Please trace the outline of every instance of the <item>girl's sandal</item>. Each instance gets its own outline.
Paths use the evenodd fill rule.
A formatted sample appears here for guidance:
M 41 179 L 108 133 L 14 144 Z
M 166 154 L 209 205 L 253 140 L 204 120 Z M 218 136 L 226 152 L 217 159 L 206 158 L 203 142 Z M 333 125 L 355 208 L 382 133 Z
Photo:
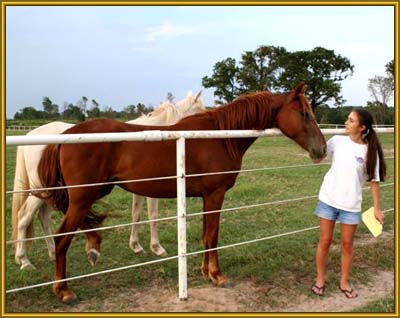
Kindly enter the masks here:
M 353 288 L 349 289 L 351 290 L 343 289 L 339 286 L 340 291 L 344 293 L 345 297 L 349 299 L 357 298 L 358 296 L 358 295 L 354 290 Z
M 322 286 L 317 286 L 316 283 L 312 285 L 311 290 L 315 295 L 322 296 L 324 295 L 324 291 L 325 287 L 324 285 Z

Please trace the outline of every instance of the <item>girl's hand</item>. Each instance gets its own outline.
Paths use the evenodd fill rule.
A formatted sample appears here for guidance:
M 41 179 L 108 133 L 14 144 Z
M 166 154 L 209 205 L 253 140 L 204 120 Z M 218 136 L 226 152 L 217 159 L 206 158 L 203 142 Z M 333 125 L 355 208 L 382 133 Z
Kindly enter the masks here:
M 375 217 L 378 221 L 379 223 L 383 225 L 384 223 L 384 216 L 380 209 L 375 209 L 374 212 Z

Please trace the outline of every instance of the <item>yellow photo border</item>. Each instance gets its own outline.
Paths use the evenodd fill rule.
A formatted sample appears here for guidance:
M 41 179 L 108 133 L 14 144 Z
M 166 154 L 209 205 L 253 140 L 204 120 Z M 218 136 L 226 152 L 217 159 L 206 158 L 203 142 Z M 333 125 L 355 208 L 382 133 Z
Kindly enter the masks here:
M 398 88 L 399 82 L 398 46 L 399 26 L 398 22 L 399 14 L 399 5 L 397 1 L 287 1 L 220 1 L 152 1 L 147 1 L 2 1 L 1 26 L 1 104 L 1 111 L 0 115 L 1 129 L 1 213 L 1 243 L 0 247 L 1 253 L 1 317 L 157 317 L 161 316 L 170 317 L 218 316 L 279 317 L 317 317 L 321 316 L 332 317 L 346 317 L 350 316 L 359 317 L 399 317 L 399 281 L 399 261 L 398 256 L 399 220 L 396 213 L 399 207 L 399 191 L 398 182 L 395 182 L 395 218 L 394 222 L 395 232 L 395 289 L 394 293 L 395 313 L 198 313 L 101 313 L 5 313 L 5 306 L 5 231 L 5 146 L 6 90 L 5 64 L 6 54 L 6 6 L 39 6 L 43 5 L 54 6 L 110 6 L 133 6 L 137 5 L 154 6 L 164 5 L 173 6 L 183 6 L 187 5 L 196 6 L 253 6 L 257 5 L 276 6 L 291 6 L 295 5 L 306 6 L 394 6 L 395 32 L 394 38 L 395 48 L 394 56 L 395 72 L 395 89 L 394 96 L 395 118 L 395 181 L 399 181 L 399 123 L 400 117 L 399 112 L 399 92 Z

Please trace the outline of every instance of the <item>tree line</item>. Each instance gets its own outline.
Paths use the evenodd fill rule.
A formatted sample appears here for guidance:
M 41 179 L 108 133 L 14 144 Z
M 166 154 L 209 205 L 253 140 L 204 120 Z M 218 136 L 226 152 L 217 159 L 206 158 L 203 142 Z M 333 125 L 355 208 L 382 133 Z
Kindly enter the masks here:
M 343 123 L 342 108 L 346 101 L 341 94 L 341 82 L 349 76 L 353 76 L 354 68 L 349 59 L 322 47 L 317 47 L 309 51 L 300 51 L 290 52 L 283 47 L 271 46 L 260 46 L 254 51 L 244 51 L 239 61 L 230 57 L 216 63 L 213 68 L 212 75 L 202 77 L 202 84 L 204 88 L 214 88 L 215 104 L 221 104 L 230 102 L 239 96 L 246 93 L 266 90 L 274 92 L 280 92 L 294 89 L 301 82 L 305 82 L 307 86 L 307 94 L 318 121 L 329 123 Z M 43 111 L 37 110 L 33 107 L 26 107 L 15 114 L 14 119 L 24 119 L 43 118 L 51 120 L 62 119 L 74 119 L 80 121 L 87 118 L 106 117 L 128 120 L 138 117 L 141 113 L 145 113 L 153 110 L 151 106 L 147 107 L 141 103 L 127 106 L 120 112 L 114 110 L 110 107 L 105 107 L 101 111 L 98 103 L 93 99 L 88 107 L 88 99 L 84 96 L 75 104 L 65 104 L 61 113 L 58 105 L 52 103 L 49 97 L 43 97 Z M 387 105 L 394 93 L 394 59 L 385 65 L 386 75 L 373 77 L 365 83 L 372 98 L 365 106 L 371 111 L 377 124 L 392 124 L 394 120 L 394 110 Z M 168 93 L 167 99 L 173 97 L 172 93 Z M 331 101 L 335 107 L 327 107 Z
M 294 89 L 300 83 L 304 81 L 307 85 L 307 94 L 316 116 L 320 121 L 328 123 L 342 123 L 344 119 L 341 110 L 346 101 L 341 94 L 341 82 L 348 77 L 353 75 L 354 68 L 349 59 L 322 47 L 317 47 L 309 51 L 301 51 L 289 52 L 284 47 L 268 46 L 260 46 L 254 51 L 245 51 L 238 62 L 230 57 L 218 62 L 214 65 L 212 75 L 203 77 L 202 84 L 205 88 L 215 88 L 216 103 L 224 103 L 229 102 L 241 95 L 246 93 L 266 90 L 276 92 L 281 92 Z M 394 110 L 387 105 L 394 93 L 394 60 L 385 65 L 386 76 L 374 76 L 365 83 L 372 98 L 365 106 L 371 111 L 377 124 L 392 124 L 394 119 Z M 335 107 L 328 107 L 328 102 L 333 102 Z
M 31 120 L 35 119 L 54 120 L 62 120 L 83 121 L 86 119 L 90 119 L 102 117 L 130 120 L 139 117 L 141 114 L 150 112 L 155 109 L 151 106 L 147 106 L 142 103 L 128 105 L 121 111 L 116 111 L 111 107 L 105 106 L 100 109 L 99 103 L 93 98 L 90 105 L 88 105 L 88 98 L 84 96 L 74 104 L 72 103 L 64 103 L 63 109 L 60 111 L 59 105 L 53 103 L 49 97 L 44 97 L 42 102 L 43 110 L 38 110 L 34 107 L 30 106 L 22 109 L 14 115 L 14 120 Z

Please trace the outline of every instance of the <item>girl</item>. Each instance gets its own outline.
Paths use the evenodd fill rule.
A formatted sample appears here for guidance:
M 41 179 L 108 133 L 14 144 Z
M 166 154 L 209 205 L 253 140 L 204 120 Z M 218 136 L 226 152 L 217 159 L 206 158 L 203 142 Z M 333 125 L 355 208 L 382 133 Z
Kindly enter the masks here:
M 327 143 L 328 150 L 327 155 L 332 158 L 332 164 L 323 181 L 319 194 L 319 201 L 314 213 L 320 218 L 320 237 L 316 255 L 317 279 L 311 290 L 315 294 L 323 297 L 325 286 L 325 272 L 328 256 L 329 248 L 331 244 L 335 222 L 339 220 L 341 229 L 341 276 L 339 288 L 347 298 L 355 298 L 359 296 L 349 283 L 349 274 L 351 269 L 353 257 L 353 242 L 356 229 L 361 220 L 362 188 L 366 180 L 369 182 L 374 204 L 375 218 L 383 225 L 384 217 L 380 209 L 379 200 L 379 182 L 384 180 L 386 173 L 386 167 L 381 146 L 376 133 L 372 127 L 373 119 L 369 112 L 363 109 L 355 109 L 349 115 L 345 124 L 345 130 L 348 136 L 333 136 Z

